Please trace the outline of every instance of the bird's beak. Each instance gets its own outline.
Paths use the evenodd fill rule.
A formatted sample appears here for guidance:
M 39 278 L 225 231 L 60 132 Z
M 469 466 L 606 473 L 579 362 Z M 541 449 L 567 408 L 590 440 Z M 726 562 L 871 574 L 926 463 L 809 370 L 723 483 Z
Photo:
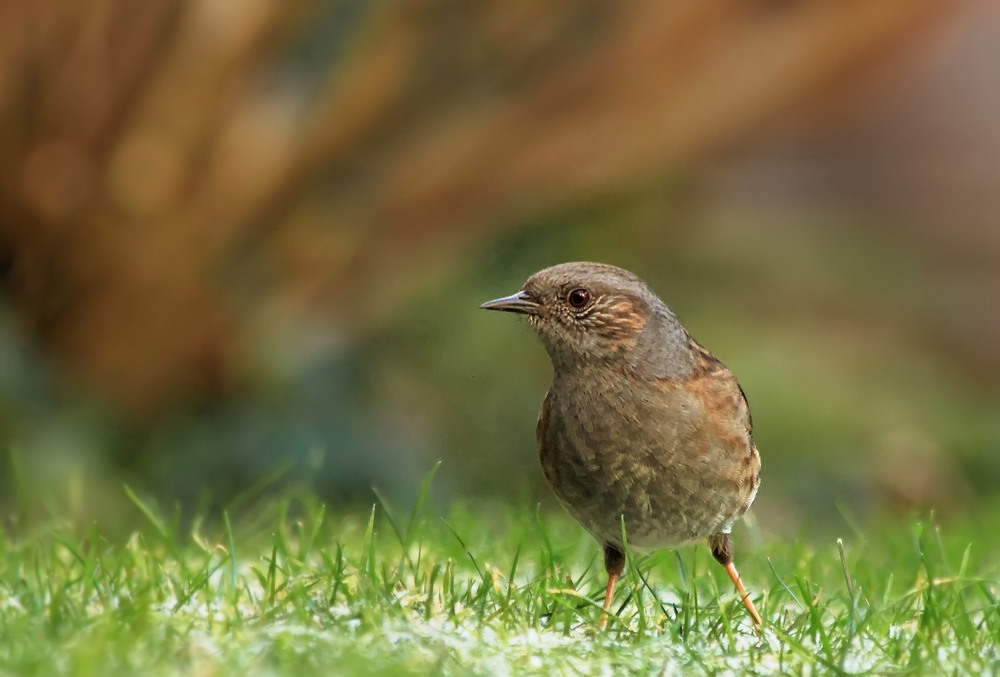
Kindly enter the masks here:
M 525 291 L 520 291 L 512 295 L 485 302 L 480 307 L 484 309 L 503 311 L 525 314 L 534 315 L 538 313 L 540 305 L 535 301 Z

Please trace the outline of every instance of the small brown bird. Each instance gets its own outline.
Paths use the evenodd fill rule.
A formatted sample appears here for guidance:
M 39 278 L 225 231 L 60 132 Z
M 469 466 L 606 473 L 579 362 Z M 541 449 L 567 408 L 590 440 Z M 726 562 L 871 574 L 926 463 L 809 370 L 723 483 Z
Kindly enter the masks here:
M 536 428 L 542 470 L 553 491 L 572 516 L 602 544 L 608 580 L 604 601 L 603 626 L 625 561 L 622 522 L 629 545 L 644 548 L 672 548 L 707 539 L 714 557 L 727 570 L 755 624 L 763 622 L 734 567 L 730 529 L 752 504 L 759 486 L 761 461 L 751 435 L 751 418 L 745 395 L 730 371 L 687 333 L 671 310 L 633 273 L 604 263 L 576 262 L 550 267 L 533 274 L 516 294 L 484 303 L 481 308 L 524 314 L 539 335 L 553 364 L 553 383 L 545 399 Z

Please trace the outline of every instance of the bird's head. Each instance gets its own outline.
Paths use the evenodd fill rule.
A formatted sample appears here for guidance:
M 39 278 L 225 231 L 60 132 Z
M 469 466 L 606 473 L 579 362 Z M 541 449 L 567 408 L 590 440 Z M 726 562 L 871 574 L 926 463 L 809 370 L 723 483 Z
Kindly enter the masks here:
M 676 325 L 676 329 L 683 332 L 673 315 L 640 278 L 625 270 L 611 265 L 587 262 L 573 262 L 546 268 L 532 275 L 517 293 L 482 304 L 482 308 L 524 314 L 538 333 L 556 369 L 584 364 L 633 362 L 657 346 L 651 345 L 672 338 L 654 330 L 666 325 Z

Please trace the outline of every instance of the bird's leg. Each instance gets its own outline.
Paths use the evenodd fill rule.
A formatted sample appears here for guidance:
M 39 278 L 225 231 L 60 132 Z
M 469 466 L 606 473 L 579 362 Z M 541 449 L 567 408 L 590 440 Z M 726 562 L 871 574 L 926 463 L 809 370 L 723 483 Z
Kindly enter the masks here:
M 607 543 L 604 546 L 604 562 L 606 571 L 608 575 L 608 581 L 604 599 L 603 610 L 600 626 L 602 629 L 606 627 L 609 612 L 616 584 L 624 569 L 626 559 L 624 553 L 615 546 Z
M 739 593 L 743 602 L 757 627 L 762 624 L 762 619 L 751 599 L 734 565 L 733 556 L 733 547 L 729 535 L 721 532 L 710 537 L 709 544 L 714 558 L 723 566 Z

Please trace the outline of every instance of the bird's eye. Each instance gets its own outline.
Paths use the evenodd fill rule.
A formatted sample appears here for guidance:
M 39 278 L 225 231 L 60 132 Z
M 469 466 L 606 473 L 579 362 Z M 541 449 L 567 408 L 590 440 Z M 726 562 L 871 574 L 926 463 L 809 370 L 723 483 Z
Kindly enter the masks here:
M 575 288 L 567 294 L 567 301 L 569 305 L 575 308 L 583 308 L 588 304 L 591 298 L 590 292 L 584 288 Z

